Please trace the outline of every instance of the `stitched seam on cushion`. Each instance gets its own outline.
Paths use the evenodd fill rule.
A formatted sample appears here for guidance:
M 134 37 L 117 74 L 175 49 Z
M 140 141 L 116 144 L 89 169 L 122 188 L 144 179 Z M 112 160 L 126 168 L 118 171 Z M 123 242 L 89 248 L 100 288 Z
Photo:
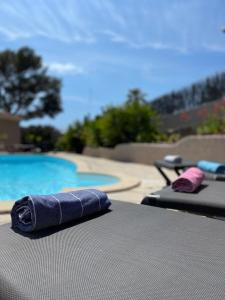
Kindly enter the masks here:
M 59 226 L 62 222 L 62 212 L 61 205 L 59 200 L 56 196 L 52 195 L 50 196 L 53 197 L 56 201 L 57 199 L 57 201 L 59 205 L 60 215 L 59 222 Z
M 30 199 L 33 206 L 34 214 L 34 229 L 36 226 L 36 211 L 35 206 L 33 200 L 31 196 L 29 196 L 29 200 Z
M 101 210 L 101 205 L 99 196 L 94 192 L 89 190 L 86 191 L 94 195 L 95 195 L 99 202 L 99 210 Z
M 71 195 L 80 201 L 82 211 L 81 212 L 81 216 L 80 217 L 84 216 L 83 215 L 84 209 L 81 199 L 72 193 L 70 193 Z

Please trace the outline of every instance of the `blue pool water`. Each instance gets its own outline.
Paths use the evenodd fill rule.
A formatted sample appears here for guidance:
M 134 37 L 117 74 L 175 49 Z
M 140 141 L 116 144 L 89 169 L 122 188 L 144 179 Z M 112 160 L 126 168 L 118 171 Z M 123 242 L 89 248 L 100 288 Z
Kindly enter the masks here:
M 115 183 L 119 181 L 117 177 L 92 173 L 77 173 L 75 164 L 69 161 L 63 159 L 42 155 L 0 155 L 0 200 L 15 200 L 29 194 L 43 194 L 56 193 L 60 191 L 65 187 L 85 187 L 99 185 L 106 185 Z

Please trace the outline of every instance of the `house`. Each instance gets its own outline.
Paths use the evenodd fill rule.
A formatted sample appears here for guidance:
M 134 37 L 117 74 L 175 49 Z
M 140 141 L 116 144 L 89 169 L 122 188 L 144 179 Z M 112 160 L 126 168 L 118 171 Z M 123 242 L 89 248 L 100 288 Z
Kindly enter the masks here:
M 9 151 L 14 149 L 15 144 L 20 144 L 20 125 L 19 127 L 20 118 L 17 116 L 13 116 L 8 113 L 6 113 L 0 112 L 0 151 L 4 151 L 5 150 Z

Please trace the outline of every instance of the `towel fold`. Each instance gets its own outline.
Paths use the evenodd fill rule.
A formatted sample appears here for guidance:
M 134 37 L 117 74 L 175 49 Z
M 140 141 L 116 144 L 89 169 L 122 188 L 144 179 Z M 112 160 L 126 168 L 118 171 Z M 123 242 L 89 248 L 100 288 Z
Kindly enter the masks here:
M 178 155 L 166 155 L 164 158 L 165 161 L 171 163 L 181 163 L 182 161 L 182 157 Z
M 195 191 L 201 184 L 204 179 L 205 176 L 203 172 L 199 169 L 195 167 L 191 167 L 193 168 L 190 168 L 180 175 L 172 184 L 172 189 L 175 191 L 181 192 L 185 192 L 190 193 Z
M 202 161 L 198 161 L 197 166 L 204 171 L 214 173 L 221 174 L 225 174 L 225 165 L 220 163 L 211 161 L 201 160 Z
M 12 227 L 20 229 L 21 231 L 28 232 L 36 231 L 42 229 L 79 219 L 107 209 L 112 204 L 105 193 L 101 191 L 93 189 L 85 189 L 87 190 L 82 190 L 50 195 L 39 195 L 27 196 L 15 202 L 11 212 Z

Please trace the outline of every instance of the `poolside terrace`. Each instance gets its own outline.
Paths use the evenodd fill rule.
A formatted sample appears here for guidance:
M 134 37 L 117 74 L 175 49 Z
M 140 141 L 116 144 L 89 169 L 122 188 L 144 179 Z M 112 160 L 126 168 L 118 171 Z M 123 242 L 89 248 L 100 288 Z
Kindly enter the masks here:
M 140 203 L 144 196 L 149 193 L 156 191 L 162 188 L 165 184 L 162 178 L 154 166 L 135 163 L 121 162 L 111 160 L 102 158 L 95 158 L 82 155 L 73 154 L 69 153 L 51 153 L 51 155 L 71 160 L 77 164 L 79 172 L 92 172 L 109 174 L 113 175 L 118 176 L 122 179 L 119 185 L 117 184 L 116 189 L 113 189 L 113 185 L 109 186 L 103 186 L 98 188 L 105 190 L 108 194 L 111 199 L 116 200 L 124 201 L 125 202 Z M 10 222 L 10 217 L 9 212 L 11 209 L 13 201 L 1 202 L 0 219 L 0 224 Z M 172 179 L 176 177 L 174 173 L 170 171 L 167 171 Z

